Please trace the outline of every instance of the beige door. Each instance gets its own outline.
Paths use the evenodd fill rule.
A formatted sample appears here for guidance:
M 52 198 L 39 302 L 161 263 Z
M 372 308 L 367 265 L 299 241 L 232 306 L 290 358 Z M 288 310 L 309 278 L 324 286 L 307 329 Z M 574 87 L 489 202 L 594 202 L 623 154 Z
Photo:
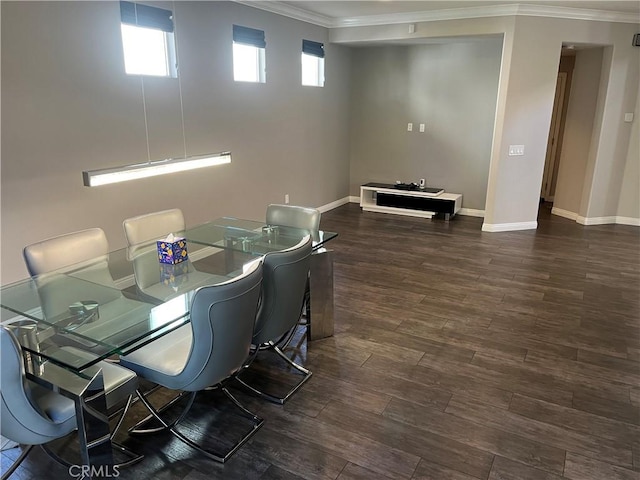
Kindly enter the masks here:
M 560 153 L 559 136 L 561 130 L 562 120 L 562 113 L 564 101 L 567 78 L 567 72 L 559 72 L 556 87 L 552 117 L 548 141 L 543 178 L 541 189 L 541 197 L 546 201 L 553 201 L 553 197 L 555 188 L 555 181 L 554 176 L 557 171 L 556 165 Z

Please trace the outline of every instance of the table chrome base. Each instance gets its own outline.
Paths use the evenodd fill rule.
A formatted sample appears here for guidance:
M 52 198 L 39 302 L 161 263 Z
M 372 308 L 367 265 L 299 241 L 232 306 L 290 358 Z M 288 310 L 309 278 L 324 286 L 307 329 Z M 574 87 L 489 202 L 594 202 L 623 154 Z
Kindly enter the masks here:
M 310 269 L 310 299 L 307 310 L 307 336 L 310 341 L 328 337 L 334 335 L 334 306 L 333 283 L 333 251 L 324 249 L 319 249 L 312 254 L 310 258 L 311 262 Z

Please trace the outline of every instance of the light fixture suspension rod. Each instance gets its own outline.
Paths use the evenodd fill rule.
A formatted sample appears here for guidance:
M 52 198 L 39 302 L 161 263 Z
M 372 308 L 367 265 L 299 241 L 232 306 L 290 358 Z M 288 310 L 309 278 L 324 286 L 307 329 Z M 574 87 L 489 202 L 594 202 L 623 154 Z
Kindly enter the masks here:
M 179 70 L 180 61 L 179 63 L 179 44 L 177 32 L 178 32 L 176 17 L 175 0 L 172 4 L 173 15 L 174 31 L 175 50 L 176 60 L 176 68 L 178 80 L 179 93 L 181 116 L 181 120 L 183 143 L 184 157 L 187 158 L 186 135 L 185 128 L 184 113 L 183 98 L 181 77 L 182 77 L 181 73 Z
M 141 89 L 143 104 L 143 113 L 145 129 L 146 146 L 147 150 L 147 156 L 148 162 L 151 162 L 149 135 L 147 115 L 146 102 L 145 90 L 144 85 L 144 78 L 141 74 L 140 78 L 141 84 Z M 138 26 L 138 18 L 137 3 L 134 3 L 134 8 L 135 22 Z
M 141 81 L 141 85 L 143 104 L 144 123 L 145 127 L 146 144 L 147 152 L 148 162 L 151 162 L 149 135 L 147 115 L 146 102 L 144 83 L 144 77 L 140 76 Z

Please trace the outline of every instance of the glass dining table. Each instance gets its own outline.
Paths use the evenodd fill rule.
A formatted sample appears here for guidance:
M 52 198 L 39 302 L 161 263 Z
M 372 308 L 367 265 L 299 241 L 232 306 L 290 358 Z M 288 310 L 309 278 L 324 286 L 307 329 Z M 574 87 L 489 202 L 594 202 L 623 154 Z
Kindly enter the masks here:
M 110 442 L 99 441 L 108 437 L 109 429 L 100 362 L 115 355 L 125 355 L 189 322 L 189 311 L 192 295 L 198 287 L 220 283 L 241 275 L 246 266 L 267 253 L 286 249 L 295 245 L 310 232 L 295 228 L 267 225 L 263 222 L 224 217 L 173 234 L 186 240 L 188 259 L 178 264 L 159 263 L 156 241 L 133 246 L 56 271 L 0 287 L 0 321 L 14 331 L 25 352 L 25 372 L 28 378 L 73 399 L 76 404 L 77 424 L 83 463 L 87 465 L 113 465 Z M 323 260 L 312 260 L 312 280 L 314 262 L 322 264 L 332 260 L 324 245 L 338 235 L 333 232 L 311 232 L 315 256 Z M 328 308 L 318 307 L 319 316 Z M 325 276 L 327 267 L 317 268 Z

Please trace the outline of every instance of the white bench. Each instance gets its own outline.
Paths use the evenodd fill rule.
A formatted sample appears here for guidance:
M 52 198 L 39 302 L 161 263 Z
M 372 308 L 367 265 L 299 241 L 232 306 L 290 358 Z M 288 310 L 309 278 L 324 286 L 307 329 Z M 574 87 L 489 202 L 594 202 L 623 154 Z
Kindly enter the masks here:
M 360 191 L 360 207 L 365 211 L 388 213 L 426 218 L 432 218 L 434 214 L 443 213 L 447 221 L 461 209 L 462 203 L 462 195 L 450 193 L 437 193 L 438 189 L 430 189 L 436 191 L 422 190 L 407 190 L 395 188 L 393 184 L 373 183 L 368 183 L 361 186 Z

